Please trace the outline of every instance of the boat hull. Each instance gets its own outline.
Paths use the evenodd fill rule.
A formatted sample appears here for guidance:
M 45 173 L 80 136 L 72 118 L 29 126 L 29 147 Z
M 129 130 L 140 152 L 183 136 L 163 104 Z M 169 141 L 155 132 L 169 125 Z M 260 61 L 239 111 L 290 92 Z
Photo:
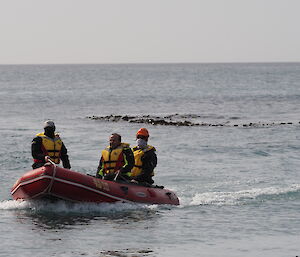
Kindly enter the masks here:
M 179 205 L 179 201 L 175 193 L 169 190 L 158 187 L 148 187 L 137 185 L 133 183 L 124 183 L 104 180 L 49 164 L 46 164 L 45 166 L 28 172 L 18 179 L 10 191 L 14 200 L 27 200 L 49 198 L 55 198 L 78 202 L 93 202 L 97 203 L 106 202 L 110 203 L 117 202 L 134 202 L 152 204 L 164 204 Z

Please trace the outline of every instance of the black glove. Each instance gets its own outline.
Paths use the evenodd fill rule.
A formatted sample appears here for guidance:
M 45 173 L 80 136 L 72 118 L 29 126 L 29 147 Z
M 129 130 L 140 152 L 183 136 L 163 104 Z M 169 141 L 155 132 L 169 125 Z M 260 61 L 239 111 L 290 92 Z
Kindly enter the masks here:
M 105 180 L 110 180 L 110 181 L 114 180 L 115 176 L 115 174 L 105 174 L 103 178 Z
M 103 175 L 102 177 L 98 172 L 97 170 L 96 177 L 97 178 L 103 179 Z

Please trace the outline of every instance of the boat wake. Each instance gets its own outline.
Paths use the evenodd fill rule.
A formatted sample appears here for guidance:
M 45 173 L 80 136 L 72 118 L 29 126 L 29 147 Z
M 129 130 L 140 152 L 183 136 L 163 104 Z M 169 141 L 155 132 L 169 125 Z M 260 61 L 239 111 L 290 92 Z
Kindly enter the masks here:
M 28 208 L 29 203 L 24 201 L 5 200 L 4 201 L 0 201 L 0 210 L 17 210 L 28 209 L 29 207 Z
M 62 200 L 53 202 L 45 201 L 23 201 L 7 200 L 0 202 L 0 210 L 23 210 L 35 213 L 50 213 L 62 215 L 78 214 L 83 215 L 111 214 L 112 213 L 121 213 L 140 210 L 150 211 L 156 209 L 158 205 L 150 205 L 131 203 L 75 203 L 67 202 Z
M 193 196 L 192 200 L 189 205 L 191 206 L 206 205 L 216 205 L 220 206 L 225 205 L 243 205 L 261 202 L 267 201 L 287 199 L 291 200 L 295 199 L 299 199 L 300 195 L 300 184 L 295 184 L 284 188 L 275 187 L 261 188 L 256 188 L 252 189 L 233 192 L 214 192 L 198 193 Z

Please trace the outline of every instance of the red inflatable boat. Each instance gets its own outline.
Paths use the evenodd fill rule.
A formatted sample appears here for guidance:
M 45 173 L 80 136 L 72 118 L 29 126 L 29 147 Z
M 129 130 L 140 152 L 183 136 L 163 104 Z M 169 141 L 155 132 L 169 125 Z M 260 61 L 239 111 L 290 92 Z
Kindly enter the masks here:
M 147 187 L 135 184 L 116 181 L 109 181 L 96 178 L 92 176 L 62 168 L 52 164 L 48 163 L 42 167 L 25 173 L 21 178 L 17 180 L 11 190 L 12 197 L 16 200 L 20 199 L 25 200 L 49 198 L 52 199 L 60 199 L 77 202 L 93 202 L 97 203 L 106 202 L 110 203 L 119 201 L 124 202 L 132 202 L 152 204 L 162 204 L 179 205 L 179 201 L 176 195 L 171 191 L 161 187 L 153 186 Z

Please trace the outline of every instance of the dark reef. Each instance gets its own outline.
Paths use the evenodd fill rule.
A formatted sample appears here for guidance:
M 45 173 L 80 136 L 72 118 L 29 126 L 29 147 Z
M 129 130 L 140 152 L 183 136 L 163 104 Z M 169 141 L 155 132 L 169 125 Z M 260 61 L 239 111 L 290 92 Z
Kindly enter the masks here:
M 197 126 L 226 127 L 267 127 L 281 125 L 292 125 L 298 123 L 288 122 L 257 122 L 253 123 L 253 122 L 248 123 L 236 124 L 232 124 L 228 121 L 219 123 L 195 122 L 191 120 L 201 119 L 201 115 L 191 114 L 174 114 L 157 116 L 151 115 L 115 115 L 111 114 L 106 116 L 89 116 L 86 118 L 93 120 L 98 120 L 111 122 L 115 122 L 126 121 L 132 123 L 149 124 L 153 125 L 174 126 Z M 231 120 L 238 120 L 238 117 Z

